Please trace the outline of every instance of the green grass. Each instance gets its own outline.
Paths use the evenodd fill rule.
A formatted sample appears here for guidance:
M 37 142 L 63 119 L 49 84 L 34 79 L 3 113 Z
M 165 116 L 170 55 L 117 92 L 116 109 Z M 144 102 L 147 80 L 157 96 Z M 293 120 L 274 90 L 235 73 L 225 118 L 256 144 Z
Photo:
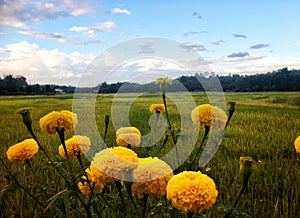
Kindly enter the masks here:
M 236 110 L 226 131 L 220 147 L 215 156 L 202 171 L 213 178 L 217 186 L 219 193 L 217 201 L 213 207 L 204 213 L 209 217 L 224 217 L 225 211 L 229 209 L 233 202 L 240 187 L 240 183 L 238 177 L 240 156 L 251 156 L 255 161 L 253 172 L 248 186 L 231 217 L 279 217 L 288 218 L 300 216 L 300 157 L 295 153 L 294 141 L 300 134 L 300 117 L 299 92 L 259 92 L 255 93 L 225 93 L 226 101 L 236 101 Z M 24 107 L 32 107 L 33 128 L 38 138 L 62 171 L 68 169 L 66 163 L 57 155 L 57 148 L 61 144 L 57 135 L 48 135 L 41 132 L 38 121 L 41 117 L 54 110 L 72 110 L 73 95 L 55 95 L 53 96 L 0 96 L 1 107 L 0 112 L 1 116 L 0 125 L 1 129 L 0 140 L 0 156 L 19 180 L 23 184 L 33 192 L 38 192 L 37 197 L 42 201 L 49 203 L 43 194 L 37 190 L 43 185 L 51 196 L 66 188 L 66 184 L 50 165 L 41 152 L 32 158 L 31 162 L 39 178 L 35 178 L 29 168 L 23 163 L 12 164 L 6 159 L 6 152 L 8 147 L 31 136 L 22 123 L 21 116 L 14 112 L 18 109 Z M 41 215 L 43 210 L 27 195 L 19 188 L 9 178 L 4 167 L 0 164 L 0 186 L 1 190 L 0 217 L 49 217 L 50 215 Z M 142 135 L 148 134 L 150 130 L 148 121 L 150 117 L 149 106 L 153 103 L 162 103 L 161 96 L 157 93 L 147 93 L 136 98 L 130 107 L 129 116 L 130 124 L 140 129 Z M 185 217 L 184 213 L 172 208 L 170 203 L 164 197 L 158 198 L 152 197 L 149 202 L 148 209 L 148 217 Z M 104 130 L 104 118 L 106 114 L 111 115 L 111 107 L 114 95 L 110 94 L 97 95 L 95 111 L 97 130 L 89 130 L 96 134 L 100 133 L 103 138 Z M 80 204 L 74 200 L 71 194 L 61 194 L 62 198 L 55 203 L 59 206 L 52 210 L 53 216 L 64 217 L 59 208 L 66 207 L 65 216 L 70 217 L 80 217 L 80 212 L 68 209 L 74 206 L 80 208 Z M 105 192 L 105 198 L 113 204 L 113 208 L 103 208 L 102 217 L 121 217 L 120 209 L 121 205 L 114 185 L 107 185 Z M 167 102 L 171 122 L 174 129 L 180 129 L 181 125 L 180 115 L 175 103 L 169 98 Z M 116 146 L 115 137 L 115 131 L 111 118 L 110 121 L 107 142 L 108 147 Z M 191 93 L 197 104 L 209 103 L 205 93 Z M 135 149 L 140 156 L 145 156 L 155 153 L 157 147 Z M 120 102 L 119 106 L 128 104 L 129 98 L 135 94 L 121 94 L 118 98 Z M 127 210 L 131 212 L 132 217 L 138 216 L 129 201 Z M 170 141 L 159 155 L 161 156 L 173 147 Z M 80 172 L 79 164 L 73 159 L 71 165 Z M 186 101 L 183 95 L 179 92 L 176 97 L 181 101 Z M 89 161 L 84 157 L 84 165 L 88 167 Z M 204 130 L 202 128 L 199 137 L 199 142 L 202 138 Z M 141 199 L 136 198 L 140 208 L 142 204 Z M 70 138 L 73 133 L 67 133 L 66 138 Z M 99 200 L 99 205 L 104 204 Z M 189 129 L 181 129 L 183 132 Z M 84 210 L 80 209 L 83 214 Z

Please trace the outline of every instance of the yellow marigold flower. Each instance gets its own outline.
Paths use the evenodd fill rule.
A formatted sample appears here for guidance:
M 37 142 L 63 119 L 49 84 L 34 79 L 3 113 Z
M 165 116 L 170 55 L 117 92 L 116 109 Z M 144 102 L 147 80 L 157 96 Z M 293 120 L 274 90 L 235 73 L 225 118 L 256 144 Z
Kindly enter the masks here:
M 116 132 L 116 141 L 119 146 L 127 147 L 129 145 L 136 147 L 140 144 L 141 138 L 141 134 L 139 130 L 135 127 L 120 127 Z
M 79 154 L 88 152 L 90 148 L 91 143 L 89 138 L 86 136 L 85 136 L 76 135 L 71 138 L 65 141 L 65 143 L 69 158 L 71 158 L 78 155 Z M 60 156 L 65 159 L 67 158 L 63 147 L 61 144 L 58 149 Z
M 170 199 L 172 201 L 172 205 L 178 209 L 185 211 L 194 212 L 200 213 L 206 209 L 210 208 L 216 201 L 218 193 L 216 186 L 214 182 L 211 178 L 204 174 L 200 172 L 188 171 L 185 171 L 173 176 L 168 183 L 166 190 L 167 194 L 167 199 Z
M 165 95 L 167 87 L 167 84 L 172 84 L 172 79 L 167 77 L 163 78 L 160 78 L 156 79 L 155 84 L 160 84 L 160 88 L 162 92 L 162 95 Z
M 81 181 L 77 183 L 78 188 L 81 192 L 81 193 L 85 195 L 89 195 L 91 194 L 91 190 L 89 185 L 88 184 L 86 176 L 84 176 L 81 178 L 85 181 L 83 182 L 81 182 Z M 93 187 L 93 192 L 94 194 L 98 194 L 102 192 L 104 186 L 105 185 L 101 183 L 101 186 L 97 185 L 95 183 L 90 185 Z
M 121 134 L 135 133 L 141 136 L 141 134 L 139 130 L 135 127 L 123 127 L 119 128 L 116 132 L 116 137 L 117 137 Z
M 151 157 L 147 158 L 139 158 L 139 163 L 137 168 L 133 170 L 134 181 L 135 181 L 132 185 L 132 192 L 140 195 L 145 194 L 157 196 L 162 196 L 166 194 L 166 188 L 168 181 L 172 178 L 173 174 L 172 170 L 168 164 L 161 160 L 156 157 Z
M 137 165 L 138 159 L 138 157 L 136 153 L 130 149 L 123 147 L 111 147 L 113 148 L 108 148 L 101 151 L 96 154 L 91 164 L 93 165 L 99 170 L 106 176 L 107 176 L 109 181 L 122 180 L 123 178 L 123 174 L 125 171 L 129 171 L 134 169 Z
M 294 143 L 296 152 L 300 154 L 300 136 L 298 136 L 295 141 Z
M 153 113 L 161 113 L 165 112 L 165 109 L 164 104 L 151 104 L 150 108 L 150 112 Z
M 191 114 L 191 118 L 194 124 L 199 126 L 202 125 L 208 126 L 213 128 L 216 129 L 222 128 L 226 126 L 225 125 L 227 121 L 227 116 L 225 112 L 219 108 L 215 106 L 213 106 L 209 104 L 203 104 L 199 106 L 198 106 L 192 110 Z
M 39 124 L 40 122 L 40 126 L 43 132 L 51 134 L 55 134 L 56 133 L 56 129 L 60 130 L 65 129 L 63 130 L 70 131 L 74 129 L 78 122 L 76 114 L 71 112 L 67 110 L 63 110 L 61 111 L 54 111 L 49 113 L 40 119 Z
M 39 148 L 37 142 L 33 139 L 27 139 L 10 147 L 9 148 L 6 153 L 9 160 L 9 161 L 14 162 L 20 162 L 31 158 L 37 153 Z
M 100 171 L 97 167 L 92 164 L 91 164 L 89 168 L 85 170 L 87 171 L 86 172 L 90 181 L 96 185 L 94 186 L 97 186 L 103 188 L 106 182 L 110 180 L 110 177 Z
M 141 136 L 135 133 L 129 133 L 125 134 L 122 134 L 118 135 L 118 137 L 116 139 L 117 144 L 120 146 L 127 147 L 129 145 L 133 146 L 131 147 L 136 147 L 140 144 L 141 140 Z
M 155 84 L 172 84 L 172 79 L 167 77 L 163 78 L 160 78 L 156 79 Z

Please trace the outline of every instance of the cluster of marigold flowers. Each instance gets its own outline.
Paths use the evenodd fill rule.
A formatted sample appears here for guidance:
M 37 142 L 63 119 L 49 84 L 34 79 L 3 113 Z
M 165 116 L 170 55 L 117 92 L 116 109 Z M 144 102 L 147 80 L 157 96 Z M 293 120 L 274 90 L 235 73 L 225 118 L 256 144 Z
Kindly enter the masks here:
M 50 134 L 54 134 L 58 131 L 63 129 L 67 131 L 71 131 L 76 126 L 78 122 L 76 114 L 71 112 L 67 110 L 63 110 L 61 111 L 54 111 L 41 118 L 39 122 L 41 130 L 46 133 Z M 33 139 L 27 139 L 12 146 L 8 149 L 7 154 L 8 159 L 12 162 L 21 162 L 29 159 L 33 157 L 38 151 L 39 147 L 37 142 Z M 74 136 L 76 137 L 70 140 L 71 144 L 67 139 L 66 145 L 69 150 L 74 150 L 74 152 L 70 152 L 70 156 L 72 153 L 76 153 L 75 150 L 78 152 L 82 152 L 81 147 L 76 141 L 74 144 L 74 140 L 77 140 L 82 141 L 82 136 Z M 16 112 L 23 115 L 27 113 L 32 110 L 29 108 L 25 108 L 27 109 L 22 109 Z M 62 154 L 62 152 L 59 152 L 64 158 L 66 154 Z M 82 146 L 83 149 L 86 146 Z M 24 115 L 23 118 L 24 120 Z
M 218 193 L 215 183 L 211 178 L 200 172 L 186 171 L 173 175 L 173 171 L 169 165 L 157 157 L 140 158 L 131 148 L 137 147 L 141 142 L 141 132 L 135 127 L 121 127 L 116 132 L 116 142 L 118 146 L 104 149 L 96 153 L 89 167 L 85 171 L 85 175 L 78 184 L 79 190 L 86 195 L 90 195 L 92 190 L 94 194 L 101 193 L 107 182 L 113 182 L 119 180 L 126 180 L 128 172 L 133 179 L 132 192 L 139 195 L 160 196 L 166 195 L 167 199 L 171 200 L 173 206 L 181 210 L 186 211 L 200 213 L 204 210 L 210 208 L 216 201 Z M 70 131 L 74 129 L 78 122 L 76 114 L 66 110 L 54 111 L 41 118 L 39 122 L 42 131 L 49 134 L 54 134 L 60 131 Z M 191 119 L 195 125 L 203 125 L 215 129 L 224 128 L 227 120 L 227 116 L 225 112 L 219 108 L 209 104 L 205 104 L 196 107 L 191 113 Z M 58 152 L 62 158 L 72 158 L 90 150 L 91 142 L 87 136 L 74 135 L 74 136 L 66 140 L 64 145 L 58 146 Z M 38 152 L 39 146 L 37 142 L 33 139 L 27 139 L 10 147 L 7 152 L 8 159 L 12 162 L 19 162 L 27 160 L 31 158 Z M 150 112 L 159 114 L 164 112 L 165 108 L 163 104 L 154 104 L 150 106 Z M 300 135 L 295 141 L 295 148 L 297 153 L 300 153 Z
M 139 158 L 133 150 L 119 146 L 105 149 L 97 153 L 86 172 L 88 176 L 88 180 L 92 182 L 98 193 L 101 192 L 106 183 L 124 179 L 125 173 L 132 173 L 133 177 L 132 192 L 141 196 L 145 195 L 154 196 L 162 196 L 166 195 L 168 200 L 170 199 L 174 207 L 184 211 L 196 212 L 200 212 L 211 207 L 216 201 L 218 193 L 214 181 L 206 175 L 199 172 L 187 171 L 174 175 L 170 166 L 165 162 L 156 157 Z M 91 194 L 86 177 L 84 182 L 79 182 L 78 186 L 82 193 L 87 195 Z

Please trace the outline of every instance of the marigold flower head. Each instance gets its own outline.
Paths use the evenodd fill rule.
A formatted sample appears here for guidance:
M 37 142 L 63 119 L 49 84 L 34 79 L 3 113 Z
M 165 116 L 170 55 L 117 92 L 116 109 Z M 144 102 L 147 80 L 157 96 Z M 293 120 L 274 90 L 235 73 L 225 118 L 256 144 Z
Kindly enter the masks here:
M 69 158 L 71 158 L 78 155 L 79 154 L 88 152 L 90 150 L 90 146 L 91 144 L 90 139 L 86 136 L 85 136 L 76 135 L 71 138 L 65 141 L 66 148 Z M 60 145 L 58 149 L 60 156 L 65 159 L 67 158 L 64 150 L 63 145 Z
M 49 113 L 40 119 L 39 124 L 40 122 L 40 126 L 43 132 L 51 134 L 55 134 L 56 133 L 56 129 L 61 130 L 65 129 L 63 130 L 70 131 L 74 129 L 78 122 L 76 114 L 71 112 L 67 110 L 62 110 L 60 111 L 54 111 Z
M 116 132 L 116 137 L 117 137 L 121 134 L 135 133 L 141 136 L 141 134 L 139 130 L 140 129 L 138 129 L 135 127 L 123 127 L 119 128 Z
M 202 104 L 193 109 L 191 113 L 191 118 L 194 124 L 199 126 L 202 125 L 208 126 L 213 128 L 216 129 L 224 128 L 228 118 L 227 117 L 226 113 L 221 109 L 215 106 L 213 106 L 209 104 Z
M 172 84 L 172 79 L 167 77 L 162 78 L 161 76 L 161 78 L 157 78 L 155 82 L 155 84 L 167 84 L 165 83 L 169 84 Z
M 167 87 L 167 84 L 172 84 L 172 79 L 167 77 L 163 78 L 160 78 L 156 79 L 155 84 L 160 84 L 161 92 L 162 90 L 162 95 L 165 95 Z
M 150 108 L 150 112 L 153 113 L 161 113 L 165 112 L 165 108 L 164 104 L 151 104 Z
M 200 213 L 206 209 L 210 208 L 216 201 L 218 193 L 216 186 L 214 182 L 211 178 L 204 174 L 200 172 L 189 171 L 185 171 L 173 176 L 168 183 L 166 190 L 167 194 L 167 199 L 171 199 L 172 205 L 178 209 L 185 211 Z
M 82 180 L 84 180 L 77 183 L 78 188 L 81 192 L 81 193 L 85 195 L 89 195 L 91 194 L 91 190 L 89 185 L 88 184 L 86 176 L 84 176 L 83 175 Z M 105 185 L 101 183 L 101 186 L 97 185 L 95 183 L 91 184 L 91 185 L 93 189 L 93 193 L 96 194 L 98 194 L 102 192 L 104 186 Z
M 139 163 L 137 168 L 133 170 L 134 181 L 135 181 L 132 185 L 132 192 L 140 195 L 145 194 L 157 196 L 162 196 L 166 194 L 166 187 L 168 182 L 173 175 L 172 169 L 168 164 L 161 160 L 156 157 L 152 158 L 151 156 L 147 158 L 139 158 Z
M 298 136 L 295 141 L 294 143 L 296 152 L 300 154 L 300 136 Z
M 135 127 L 120 127 L 116 132 L 116 141 L 119 146 L 127 147 L 129 145 L 136 147 L 140 144 L 141 140 L 141 134 L 139 130 Z
M 103 188 L 106 182 L 110 180 L 110 177 L 105 174 L 98 169 L 97 167 L 92 164 L 91 164 L 89 168 L 86 169 L 86 172 L 90 181 L 95 184 L 95 186 L 101 187 Z
M 141 136 L 135 133 L 130 133 L 126 134 L 120 134 L 116 139 L 117 144 L 120 146 L 127 147 L 129 145 L 133 146 L 131 147 L 136 147 L 140 144 L 141 140 Z
M 112 181 L 121 180 L 123 179 L 123 173 L 129 171 L 133 170 L 137 165 L 138 159 L 138 157 L 136 153 L 130 149 L 123 147 L 111 147 L 113 148 L 108 148 L 101 151 L 96 154 L 91 164 L 95 166 L 98 170 L 108 178 L 108 181 Z
M 10 162 L 20 162 L 31 158 L 37 153 L 39 148 L 37 142 L 33 139 L 27 139 L 10 147 L 9 148 L 7 151 L 7 156 Z

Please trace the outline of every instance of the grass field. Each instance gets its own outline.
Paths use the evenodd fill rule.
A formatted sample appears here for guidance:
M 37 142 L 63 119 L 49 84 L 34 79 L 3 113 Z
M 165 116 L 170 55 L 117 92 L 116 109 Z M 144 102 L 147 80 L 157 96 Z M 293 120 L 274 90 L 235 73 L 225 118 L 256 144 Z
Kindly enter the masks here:
M 231 206 L 241 185 L 238 177 L 240 156 L 251 156 L 255 161 L 252 174 L 247 188 L 230 217 L 274 217 L 293 218 L 300 217 L 300 156 L 295 153 L 294 142 L 296 137 L 300 135 L 300 92 L 260 92 L 256 93 L 225 93 L 226 101 L 236 101 L 236 110 L 226 131 L 220 147 L 215 156 L 205 167 L 202 171 L 215 181 L 219 194 L 215 205 L 202 215 L 197 215 L 193 217 L 224 217 L 225 213 Z M 39 127 L 39 119 L 48 113 L 55 110 L 72 110 L 73 95 L 54 95 L 52 96 L 0 96 L 1 107 L 0 112 L 1 143 L 0 150 L 0 156 L 20 183 L 27 187 L 38 199 L 48 205 L 48 210 L 37 204 L 12 181 L 3 165 L 0 165 L 1 174 L 0 179 L 1 196 L 0 200 L 0 217 L 85 217 L 84 211 L 71 193 L 65 192 L 66 184 L 56 172 L 41 151 L 30 160 L 37 176 L 35 177 L 28 166 L 24 163 L 10 163 L 5 155 L 9 146 L 31 137 L 22 123 L 21 116 L 15 113 L 17 109 L 25 107 L 32 107 L 33 127 L 40 142 L 46 149 L 59 168 L 63 170 L 69 169 L 66 162 L 61 159 L 57 153 L 57 148 L 61 144 L 57 135 L 49 135 L 42 132 Z M 141 96 L 134 101 L 130 109 L 129 118 L 132 126 L 136 126 L 141 131 L 142 135 L 149 133 L 148 119 L 152 115 L 149 111 L 149 106 L 154 103 L 163 103 L 159 93 L 148 93 Z M 120 200 L 117 192 L 113 185 L 109 185 L 99 201 L 101 217 L 120 217 Z M 185 217 L 186 214 L 171 207 L 171 203 L 163 197 L 157 198 L 149 198 L 147 217 Z M 111 114 L 110 109 L 114 94 L 102 94 L 97 97 L 95 107 L 97 128 L 103 138 L 104 132 L 104 117 Z M 175 104 L 168 99 L 168 105 L 171 123 L 174 129 L 180 128 L 180 116 Z M 106 142 L 110 146 L 116 146 L 115 137 L 115 130 L 110 120 Z M 197 104 L 209 103 L 204 93 L 191 93 Z M 137 148 L 137 153 L 143 156 L 155 153 L 155 148 Z M 128 202 L 128 217 L 134 217 L 138 215 L 132 205 Z M 80 167 L 76 160 L 71 160 L 72 167 L 80 172 Z M 58 192 L 62 192 L 58 200 L 49 199 Z M 125 104 L 130 94 L 121 94 Z M 162 153 L 170 149 L 171 143 L 167 143 Z M 140 208 L 142 200 L 134 196 Z M 89 161 L 84 158 L 84 166 L 89 167 Z M 45 189 L 48 194 L 48 199 L 43 193 L 41 189 Z M 92 212 L 92 216 L 97 217 L 96 208 Z M 66 138 L 70 138 L 73 132 L 66 133 Z M 110 206 L 102 203 L 101 199 L 107 201 Z M 200 139 L 204 130 L 201 130 Z M 49 205 L 50 201 L 55 203 Z

